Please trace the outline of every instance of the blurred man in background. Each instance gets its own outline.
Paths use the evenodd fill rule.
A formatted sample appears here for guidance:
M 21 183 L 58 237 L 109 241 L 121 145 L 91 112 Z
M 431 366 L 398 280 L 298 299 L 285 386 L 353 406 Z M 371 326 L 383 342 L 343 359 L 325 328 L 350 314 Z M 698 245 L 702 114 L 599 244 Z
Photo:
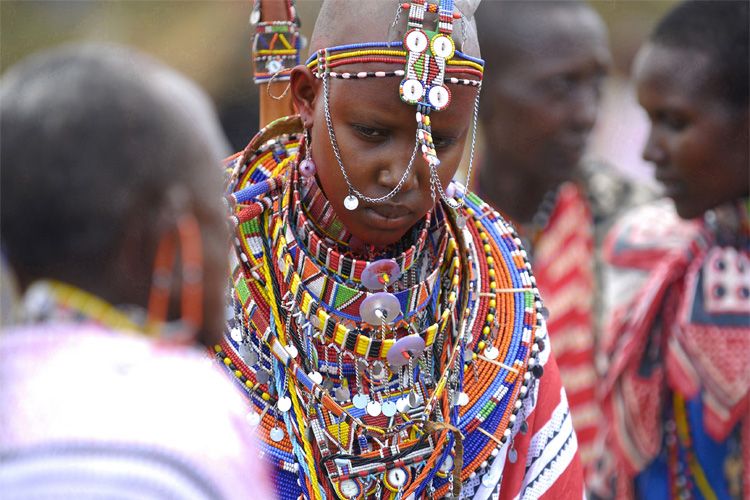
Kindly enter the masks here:
M 598 318 L 596 248 L 608 220 L 626 201 L 631 194 L 630 188 L 614 177 L 606 166 L 582 164 L 581 159 L 598 113 L 603 84 L 611 63 L 606 27 L 596 12 L 583 1 L 485 2 L 479 7 L 477 19 L 480 42 L 487 60 L 487 82 L 484 86 L 480 117 L 484 138 L 477 192 L 512 221 L 531 250 L 537 282 L 550 314 L 549 325 L 552 345 L 567 393 L 584 466 L 591 470 L 595 444 L 602 416 L 595 394 L 597 377 L 594 362 L 594 351 Z

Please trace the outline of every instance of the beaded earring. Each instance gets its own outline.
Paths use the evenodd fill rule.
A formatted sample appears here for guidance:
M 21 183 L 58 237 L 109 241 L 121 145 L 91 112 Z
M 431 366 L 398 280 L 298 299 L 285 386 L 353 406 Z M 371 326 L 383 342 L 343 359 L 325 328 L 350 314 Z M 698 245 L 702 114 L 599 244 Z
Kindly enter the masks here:
M 168 319 L 168 312 L 174 262 L 178 251 L 180 252 L 181 272 L 181 317 L 179 323 L 187 327 L 186 331 L 171 332 L 170 337 L 174 340 L 190 340 L 202 325 L 203 317 L 203 263 L 202 240 L 200 227 L 195 217 L 191 215 L 182 215 L 177 222 L 177 242 L 173 234 L 167 234 L 160 240 L 156 253 L 147 314 L 149 322 L 157 325 L 166 323 Z
M 311 143 L 312 143 L 309 129 L 305 129 L 303 138 L 305 151 L 305 157 L 299 164 L 299 171 L 302 176 L 307 179 L 311 179 L 316 173 L 316 166 L 311 156 Z

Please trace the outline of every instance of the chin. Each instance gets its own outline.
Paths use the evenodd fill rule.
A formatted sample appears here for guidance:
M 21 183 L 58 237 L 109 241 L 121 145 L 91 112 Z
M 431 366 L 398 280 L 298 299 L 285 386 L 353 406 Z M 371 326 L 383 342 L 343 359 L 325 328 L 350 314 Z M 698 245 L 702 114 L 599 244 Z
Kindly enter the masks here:
M 673 198 L 672 200 L 674 204 L 676 212 L 680 218 L 687 220 L 698 218 L 703 216 L 705 212 L 716 207 L 697 205 L 688 201 Z

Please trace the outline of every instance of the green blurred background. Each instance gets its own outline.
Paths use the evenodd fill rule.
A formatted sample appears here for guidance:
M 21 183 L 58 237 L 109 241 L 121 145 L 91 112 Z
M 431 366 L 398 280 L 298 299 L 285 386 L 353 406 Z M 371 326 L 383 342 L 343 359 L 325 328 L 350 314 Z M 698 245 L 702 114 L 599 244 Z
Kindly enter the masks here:
M 252 0 L 174 0 L 80 1 L 0 0 L 0 72 L 29 54 L 50 46 L 77 41 L 106 41 L 131 45 L 153 55 L 196 80 L 214 99 L 223 125 L 234 148 L 241 149 L 257 129 L 257 91 L 252 81 L 250 50 L 252 32 L 248 20 L 252 5 Z M 591 148 L 592 153 L 615 164 L 630 175 L 646 178 L 644 166 L 638 157 L 645 123 L 633 101 L 627 82 L 628 71 L 637 48 L 659 18 L 675 0 L 597 0 L 590 2 L 609 26 L 611 43 L 615 59 L 615 72 L 609 86 L 604 108 Z M 296 0 L 305 35 L 309 35 L 320 5 L 320 0 Z

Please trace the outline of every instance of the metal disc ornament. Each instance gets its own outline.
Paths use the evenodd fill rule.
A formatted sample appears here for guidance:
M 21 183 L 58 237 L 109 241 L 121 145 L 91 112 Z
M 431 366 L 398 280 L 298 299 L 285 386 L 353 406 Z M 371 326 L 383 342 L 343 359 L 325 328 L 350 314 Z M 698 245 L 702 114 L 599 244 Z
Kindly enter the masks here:
M 382 411 L 382 407 L 380 403 L 376 401 L 373 400 L 368 403 L 366 407 L 366 410 L 369 415 L 375 417 L 380 415 Z
M 284 438 L 284 431 L 279 427 L 274 427 L 270 432 L 269 434 L 271 439 L 275 442 L 279 442 L 283 440 Z
M 391 401 L 388 401 L 384 403 L 383 402 L 381 410 L 383 415 L 387 417 L 391 417 L 395 415 L 397 412 L 397 404 Z
M 278 410 L 282 412 L 286 412 L 290 410 L 292 406 L 292 402 L 290 398 L 285 396 L 278 399 L 277 406 Z
M 352 399 L 352 402 L 355 407 L 359 409 L 365 409 L 370 400 L 369 396 L 360 393 L 355 395 Z
M 270 379 L 270 375 L 267 371 L 263 370 L 258 370 L 256 373 L 256 381 L 261 384 L 267 384 Z
M 489 359 L 493 360 L 497 359 L 499 355 L 499 351 L 496 347 L 492 346 L 488 346 L 484 351 L 484 356 Z
M 418 358 L 423 352 L 425 348 L 425 342 L 420 335 L 409 335 L 398 340 L 389 350 L 386 355 L 388 362 L 391 367 L 398 368 L 407 364 L 409 360 Z
M 340 387 L 335 390 L 335 396 L 336 400 L 343 403 L 349 401 L 350 397 L 350 392 L 348 388 L 344 387 Z
M 359 311 L 363 321 L 372 325 L 380 325 L 381 323 L 390 324 L 394 322 L 401 314 L 401 308 L 399 300 L 395 295 L 385 292 L 378 292 L 367 297 L 362 301 Z
M 399 264 L 393 259 L 383 259 L 371 262 L 362 270 L 361 281 L 362 285 L 371 290 L 383 290 L 384 286 L 395 282 L 401 274 L 401 270 Z M 387 280 L 383 278 L 387 275 Z
M 359 202 L 358 198 L 352 194 L 349 194 L 344 200 L 344 207 L 348 210 L 352 211 L 358 208 Z

